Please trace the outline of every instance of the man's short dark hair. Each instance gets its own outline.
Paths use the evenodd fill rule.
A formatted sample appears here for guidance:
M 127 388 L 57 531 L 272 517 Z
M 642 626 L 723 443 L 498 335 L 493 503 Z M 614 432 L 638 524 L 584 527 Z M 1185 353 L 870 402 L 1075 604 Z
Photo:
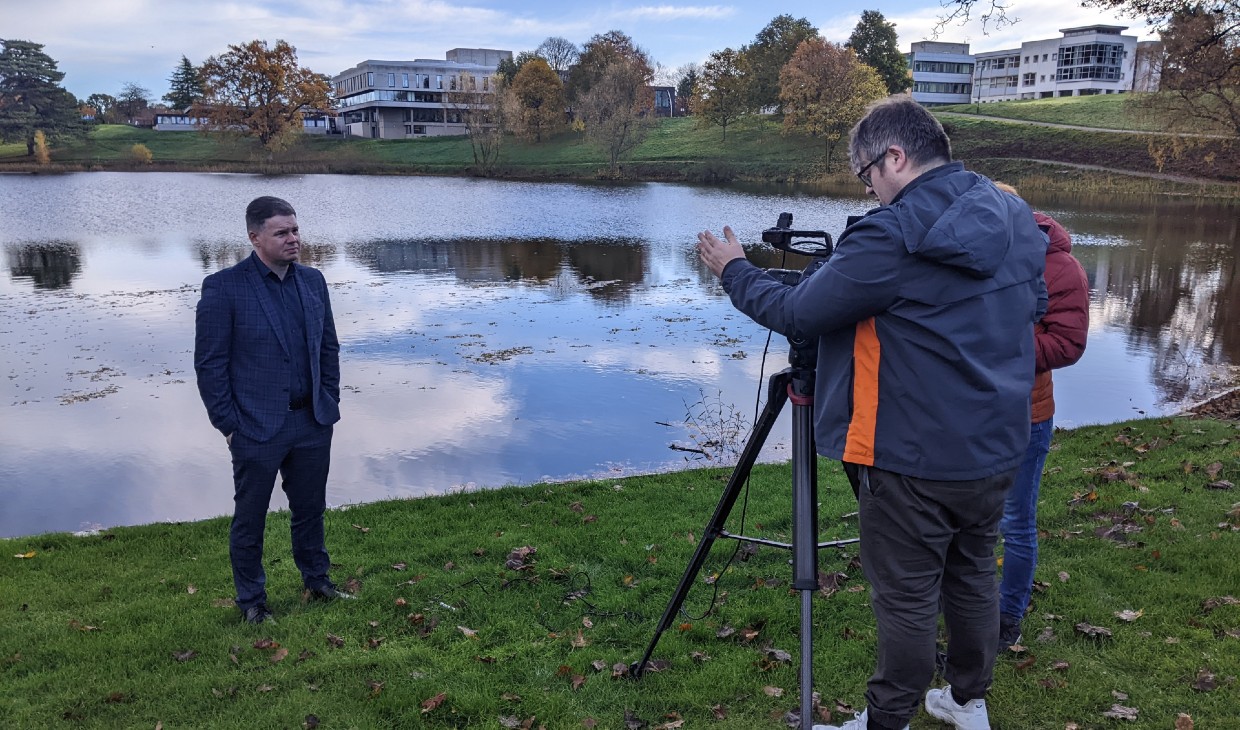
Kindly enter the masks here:
M 287 201 L 273 196 L 261 196 L 250 202 L 246 209 L 246 221 L 247 231 L 259 231 L 267 220 L 276 216 L 296 216 L 295 210 Z
M 859 169 L 873 159 L 881 155 L 893 145 L 903 148 L 910 162 L 919 167 L 932 163 L 946 164 L 952 160 L 950 141 L 939 121 L 924 107 L 906 94 L 886 98 L 871 104 L 864 116 L 851 130 L 849 145 L 850 160 L 855 170 Z

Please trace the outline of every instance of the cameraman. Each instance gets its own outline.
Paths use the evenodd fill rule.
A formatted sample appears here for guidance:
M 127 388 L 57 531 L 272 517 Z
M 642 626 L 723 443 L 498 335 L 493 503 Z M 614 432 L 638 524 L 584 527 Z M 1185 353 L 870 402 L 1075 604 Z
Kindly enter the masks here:
M 906 95 L 875 102 L 850 133 L 849 156 L 858 177 L 882 205 L 843 232 L 833 257 L 795 286 L 785 286 L 748 262 L 731 228 L 724 228 L 724 241 L 707 231 L 698 234 L 701 259 L 721 280 L 735 307 L 762 325 L 784 335 L 818 338 L 815 437 L 819 454 L 842 461 L 859 498 L 863 571 L 870 583 L 878 633 L 876 670 L 867 684 L 867 708 L 840 730 L 905 729 L 933 676 L 940 599 L 949 637 L 946 677 L 951 686 L 926 693 L 927 712 L 960 728 L 989 728 L 984 696 L 991 679 L 999 633 L 994 550 L 1006 493 L 1027 448 L 1030 432 L 1030 395 L 1034 378 L 1034 325 L 1047 305 L 1043 271 L 1047 244 L 1025 202 L 951 160 L 950 141 L 936 118 Z

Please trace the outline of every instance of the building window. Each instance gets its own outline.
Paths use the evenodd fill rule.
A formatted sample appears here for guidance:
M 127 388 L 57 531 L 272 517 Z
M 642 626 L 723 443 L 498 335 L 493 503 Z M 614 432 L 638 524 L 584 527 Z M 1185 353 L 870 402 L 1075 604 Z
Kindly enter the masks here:
M 443 88 L 443 75 L 436 75 L 436 84 L 435 88 L 442 90 Z
M 413 125 L 413 134 L 418 135 L 425 135 L 425 126 L 417 125 Z
M 405 129 L 405 133 L 407 137 L 408 136 L 412 134 L 413 127 L 409 124 L 404 124 Z
M 367 86 L 374 88 L 374 72 L 367 72 Z
M 482 88 L 484 92 L 489 91 L 489 76 L 484 76 L 482 79 Z
M 409 88 L 410 84 L 409 83 L 409 74 L 405 73 L 402 73 L 402 88 Z
M 1036 74 L 1032 73 L 1025 73 L 1023 77 L 1022 85 L 1027 86 L 1034 85 L 1035 83 Z
M 394 88 L 396 84 L 395 81 L 395 73 L 388 72 L 387 77 L 387 86 L 390 88 Z

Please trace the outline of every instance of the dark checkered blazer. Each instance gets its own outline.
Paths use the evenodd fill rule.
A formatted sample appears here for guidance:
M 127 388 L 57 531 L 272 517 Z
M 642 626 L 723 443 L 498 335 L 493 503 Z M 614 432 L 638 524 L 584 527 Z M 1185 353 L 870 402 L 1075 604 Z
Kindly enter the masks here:
M 235 266 L 205 277 L 197 307 L 194 361 L 199 391 L 213 426 L 227 436 L 235 431 L 257 441 L 266 441 L 277 433 L 289 412 L 290 362 L 281 321 L 261 277 L 254 253 Z M 305 314 L 312 380 L 312 408 L 317 421 L 327 426 L 339 420 L 340 379 L 339 348 L 327 287 L 321 271 L 293 263 L 298 290 Z

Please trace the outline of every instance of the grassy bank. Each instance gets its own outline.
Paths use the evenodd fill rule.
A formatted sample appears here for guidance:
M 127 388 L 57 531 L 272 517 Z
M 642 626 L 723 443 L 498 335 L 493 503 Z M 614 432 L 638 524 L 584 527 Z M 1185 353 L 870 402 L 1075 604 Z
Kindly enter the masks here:
M 1156 164 L 1151 154 L 1151 139 L 1143 135 L 1038 127 L 956 116 L 944 116 L 957 157 L 974 169 L 1028 189 L 1079 192 L 1151 193 L 1235 197 L 1240 193 L 1240 150 L 1219 140 L 1206 140 L 1165 152 Z M 192 133 L 157 132 L 120 126 L 100 126 L 86 142 L 54 149 L 51 170 L 133 169 L 250 172 L 277 174 L 327 173 L 476 175 L 469 142 L 463 137 L 392 140 L 301 138 L 293 148 L 270 156 L 250 140 L 224 139 Z M 662 119 L 652 134 L 623 161 L 619 176 L 625 179 L 723 183 L 735 181 L 806 182 L 855 188 L 857 182 L 845 168 L 843 140 L 828 172 L 823 145 L 818 139 L 781 135 L 779 122 L 767 117 L 749 117 L 729 127 L 726 141 L 719 127 L 699 127 L 694 118 Z M 577 134 L 567 132 L 538 144 L 508 138 L 498 166 L 488 174 L 513 179 L 605 179 L 611 176 L 604 153 Z M 1070 123 L 1084 117 L 1115 125 L 1123 123 L 1119 96 L 1025 101 L 1011 107 L 1028 117 Z M 0 145 L 0 171 L 41 171 L 25 159 L 22 145 Z M 131 145 L 145 144 L 153 154 L 152 165 L 134 165 L 127 157 Z M 992 111 L 1003 105 L 990 104 L 984 110 Z
M 85 538 L 60 533 L 3 541 L 0 561 L 0 725 L 14 727 L 647 727 L 784 728 L 782 717 L 797 706 L 798 601 L 790 592 L 786 552 L 764 548 L 718 575 L 716 612 L 704 617 L 712 587 L 706 580 L 721 572 L 734 544 L 718 543 L 679 621 L 661 640 L 655 657 L 661 669 L 636 682 L 620 677 L 625 664 L 638 660 L 706 522 L 727 474 L 710 469 L 605 482 L 523 487 L 347 508 L 328 515 L 335 576 L 359 601 L 302 602 L 282 512 L 268 522 L 269 602 L 279 622 L 261 628 L 241 624 L 231 602 L 225 519 L 113 529 Z M 1125 728 L 1170 728 L 1180 713 L 1191 715 L 1198 728 L 1240 728 L 1240 507 L 1230 486 L 1240 468 L 1240 435 L 1231 421 L 1161 419 L 1059 432 L 1050 455 L 1039 514 L 1043 533 L 1038 589 L 1026 624 L 1027 648 L 1002 658 L 989 699 L 997 728 L 1110 727 L 1106 713 L 1135 713 Z M 821 569 L 836 589 L 814 597 L 816 687 L 837 722 L 859 707 L 873 659 L 874 625 L 854 549 L 823 553 Z M 786 540 L 790 519 L 786 464 L 755 468 L 745 533 Z M 837 465 L 822 462 L 820 491 L 822 539 L 856 535 L 855 504 Z

